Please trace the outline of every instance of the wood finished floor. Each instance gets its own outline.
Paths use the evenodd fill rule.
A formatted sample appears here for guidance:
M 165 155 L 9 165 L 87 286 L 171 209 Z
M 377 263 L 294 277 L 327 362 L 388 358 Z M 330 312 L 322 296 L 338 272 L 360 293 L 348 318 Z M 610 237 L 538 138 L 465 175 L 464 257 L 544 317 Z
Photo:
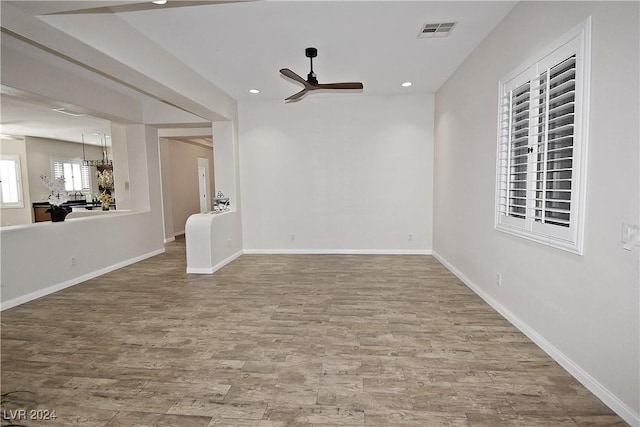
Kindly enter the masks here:
M 20 421 L 24 426 L 136 426 L 242 426 L 253 427 L 298 426 L 626 426 L 622 420 L 430 256 L 245 255 L 213 275 L 185 275 L 184 239 L 168 245 L 166 253 L 2 313 L 2 392 L 30 389 L 4 408 L 4 415 L 17 408 L 56 410 L 57 419 Z

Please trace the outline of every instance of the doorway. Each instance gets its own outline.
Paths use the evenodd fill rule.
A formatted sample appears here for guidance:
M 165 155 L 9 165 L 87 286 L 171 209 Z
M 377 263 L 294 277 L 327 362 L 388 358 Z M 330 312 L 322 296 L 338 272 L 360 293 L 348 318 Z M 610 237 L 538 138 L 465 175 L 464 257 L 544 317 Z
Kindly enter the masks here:
M 198 175 L 199 191 L 200 213 L 205 213 L 211 210 L 210 202 L 209 175 L 209 159 L 200 157 L 198 157 Z

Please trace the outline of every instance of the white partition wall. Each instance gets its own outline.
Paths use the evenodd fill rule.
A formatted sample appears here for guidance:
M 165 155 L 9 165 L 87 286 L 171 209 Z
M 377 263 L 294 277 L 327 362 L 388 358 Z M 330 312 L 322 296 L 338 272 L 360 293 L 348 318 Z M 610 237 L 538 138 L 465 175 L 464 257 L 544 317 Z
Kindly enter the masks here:
M 50 222 L 0 228 L 1 260 L 1 294 L 2 310 L 17 305 L 164 251 L 162 235 L 162 222 L 160 202 L 157 132 L 154 128 L 140 124 L 116 125 L 112 128 L 116 141 L 115 162 L 117 186 L 122 195 L 123 207 L 130 203 L 133 213 L 118 215 L 104 215 L 94 218 L 80 218 L 58 223 Z M 28 44 L 2 34 L 2 84 L 32 94 L 72 104 L 105 114 L 117 121 L 133 123 L 142 121 L 142 104 L 134 98 L 113 90 L 113 83 Z M 124 189 L 128 181 L 130 190 Z
M 136 137 L 129 145 L 131 155 L 138 160 L 133 164 L 139 169 L 131 174 L 132 183 L 133 213 L 103 215 L 92 218 L 79 218 L 57 223 L 48 222 L 19 226 L 0 228 L 1 260 L 2 310 L 82 282 L 88 279 L 143 259 L 164 252 L 160 200 L 157 134 L 153 128 L 137 126 L 126 133 Z M 142 180 L 142 172 L 150 178 Z

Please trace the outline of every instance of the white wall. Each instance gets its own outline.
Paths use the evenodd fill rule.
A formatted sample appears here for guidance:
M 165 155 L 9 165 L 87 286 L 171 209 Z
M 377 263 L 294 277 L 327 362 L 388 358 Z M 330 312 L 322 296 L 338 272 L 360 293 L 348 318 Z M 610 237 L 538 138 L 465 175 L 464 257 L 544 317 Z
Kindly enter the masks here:
M 639 323 L 639 247 L 627 252 L 621 245 L 622 221 L 638 224 L 640 219 L 638 104 L 639 82 L 639 11 L 637 2 L 520 2 L 480 45 L 437 93 L 435 121 L 434 253 L 470 285 L 531 337 L 632 425 L 640 425 Z M 495 166 L 498 80 L 548 44 L 589 17 L 593 16 L 591 109 L 585 241 L 584 256 L 578 256 L 498 232 L 494 228 Z M 502 273 L 502 287 L 495 286 L 496 271 Z
M 240 184 L 239 142 L 237 120 L 238 111 L 235 111 L 236 121 L 219 121 L 213 123 L 214 160 L 214 173 L 215 195 L 219 190 L 230 199 L 230 211 L 221 215 L 216 215 L 217 219 L 213 221 L 211 232 L 212 242 L 211 264 L 215 269 L 229 262 L 241 253 L 244 247 L 243 234 L 241 194 Z
M 162 192 L 163 219 L 164 227 L 164 239 L 165 243 L 175 240 L 173 212 L 172 202 L 173 198 L 172 187 L 172 174 L 169 148 L 171 141 L 166 138 L 159 138 L 160 167 L 162 180 L 161 190 Z
M 432 230 L 433 95 L 378 96 L 331 94 L 312 94 L 299 102 L 286 104 L 282 101 L 248 102 L 239 104 L 240 163 L 245 250 L 288 251 L 427 252 L 431 250 Z
M 240 200 L 239 171 L 238 136 L 237 121 L 219 121 L 212 124 L 213 132 L 214 158 L 215 163 L 214 172 L 214 195 L 221 191 L 229 200 L 231 210 L 240 210 Z
M 169 169 L 171 178 L 170 182 L 171 206 L 173 221 L 172 228 L 175 235 L 184 234 L 186 221 L 190 215 L 200 213 L 200 200 L 198 174 L 198 157 L 208 158 L 210 167 L 213 167 L 213 150 L 209 147 L 173 140 L 169 140 L 168 148 L 169 154 Z M 213 174 L 209 173 L 209 189 L 213 188 Z M 209 210 L 212 210 L 212 199 L 209 195 Z
M 88 112 L 97 117 L 107 120 L 124 119 L 131 123 L 139 123 L 143 121 L 143 112 L 141 104 L 125 94 L 132 92 L 127 87 L 116 91 L 117 84 L 96 74 L 92 74 L 72 63 L 63 60 L 45 51 L 38 49 L 26 42 L 15 38 L 6 33 L 2 33 L 1 40 L 2 47 L 1 51 L 2 59 L 0 63 L 2 81 L 5 85 L 53 100 L 84 108 Z M 9 18 L 5 13 L 7 4 L 3 3 L 2 16 L 3 27 Z

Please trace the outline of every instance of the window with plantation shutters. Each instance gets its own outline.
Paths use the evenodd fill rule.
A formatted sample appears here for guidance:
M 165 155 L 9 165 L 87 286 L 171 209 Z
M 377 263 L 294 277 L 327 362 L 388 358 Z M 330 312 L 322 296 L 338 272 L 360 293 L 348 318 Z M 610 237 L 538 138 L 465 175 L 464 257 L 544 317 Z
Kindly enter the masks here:
M 82 160 L 56 159 L 52 159 L 52 167 L 53 177 L 56 178 L 63 177 L 65 180 L 65 188 L 67 192 L 81 192 L 85 194 L 91 193 L 91 183 L 89 167 L 82 164 Z
M 20 159 L 18 155 L 0 155 L 0 208 L 20 208 L 24 207 L 23 199 L 20 164 Z
M 536 60 L 501 79 L 499 97 L 496 208 L 496 229 L 576 253 L 582 253 L 587 133 L 590 20 L 586 22 L 559 41 Z

